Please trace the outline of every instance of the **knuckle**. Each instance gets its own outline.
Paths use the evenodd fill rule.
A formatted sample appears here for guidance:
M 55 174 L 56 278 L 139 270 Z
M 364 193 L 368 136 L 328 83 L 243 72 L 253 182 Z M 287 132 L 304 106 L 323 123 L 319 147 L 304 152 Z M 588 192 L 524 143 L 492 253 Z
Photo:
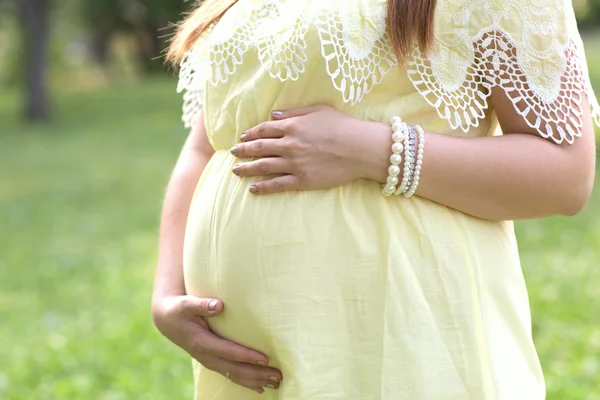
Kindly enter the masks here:
M 185 297 L 181 299 L 179 303 L 180 309 L 180 311 L 185 312 L 191 309 L 192 307 L 192 302 L 190 298 Z
M 294 158 L 290 160 L 290 168 L 293 174 L 299 178 L 303 178 L 304 175 L 306 170 L 303 164 L 298 160 Z
M 229 376 L 232 381 L 238 382 L 242 380 L 243 378 L 243 373 L 241 368 L 237 366 L 233 366 L 229 371 Z
M 298 172 L 298 177 L 303 181 L 308 180 L 310 175 L 308 169 L 304 168 L 300 168 Z
M 289 151 L 293 152 L 297 152 L 305 150 L 305 145 L 296 140 L 292 141 L 290 141 L 287 143 L 287 147 Z
M 274 189 L 278 191 L 282 191 L 284 188 L 283 182 L 282 182 L 279 180 L 275 180 L 273 183 L 273 185 Z
M 229 343 L 223 351 L 223 358 L 230 360 L 236 361 L 237 360 L 236 351 L 235 345 L 233 343 Z
M 262 173 L 267 173 L 269 168 L 268 167 L 267 163 L 263 161 L 259 161 L 257 165 L 258 170 Z
M 212 357 L 199 357 L 199 359 L 197 358 L 196 357 L 196 361 L 200 362 L 203 367 L 207 369 L 215 372 L 220 373 L 219 368 L 219 364 L 215 363 L 215 359 Z
M 297 122 L 292 119 L 287 119 L 289 120 L 284 120 L 280 122 L 279 129 L 285 133 L 289 133 L 293 132 L 296 127 Z
M 259 140 L 253 143 L 252 144 L 252 149 L 256 152 L 258 152 L 263 149 L 265 143 Z
M 207 351 L 207 350 L 204 343 L 201 338 L 197 337 L 195 337 L 191 339 L 190 348 L 190 352 L 196 357 L 205 355 Z
M 256 127 L 256 131 L 259 137 L 261 137 L 265 134 L 266 130 L 266 126 L 265 123 L 261 123 Z

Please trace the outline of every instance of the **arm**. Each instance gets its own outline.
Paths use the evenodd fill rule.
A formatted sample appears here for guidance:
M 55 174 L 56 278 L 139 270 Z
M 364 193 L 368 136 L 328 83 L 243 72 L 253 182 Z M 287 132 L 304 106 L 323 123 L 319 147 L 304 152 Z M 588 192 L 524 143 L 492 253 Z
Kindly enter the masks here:
M 159 244 L 158 260 L 153 298 L 160 299 L 167 295 L 185 295 L 185 290 L 183 278 L 183 245 L 188 212 L 196 185 L 206 165 L 214 153 L 208 141 L 204 127 L 204 120 L 202 115 L 197 126 L 191 133 L 186 141 L 172 175 L 167 189 L 162 213 Z
M 186 294 L 183 275 L 183 247 L 187 217 L 197 182 L 208 162 L 214 153 L 208 141 L 205 129 L 203 115 L 186 141 L 168 186 L 162 216 L 159 245 L 159 253 L 152 304 L 152 312 L 155 325 L 163 335 L 187 352 L 204 366 L 227 377 L 236 383 L 262 394 L 266 386 L 278 388 L 282 377 L 281 372 L 268 366 L 269 360 L 265 355 L 257 351 L 218 337 L 211 331 L 206 319 L 220 314 L 224 306 L 220 300 L 194 297 Z
M 491 101 L 505 135 L 499 137 L 465 138 L 426 133 L 426 148 L 419 188 L 417 195 L 480 218 L 495 220 L 505 220 L 533 218 L 555 215 L 574 215 L 582 209 L 590 196 L 594 180 L 595 162 L 595 147 L 593 127 L 587 101 L 582 104 L 584 124 L 582 130 L 582 137 L 576 139 L 573 146 L 565 143 L 558 145 L 537 135 L 516 112 L 513 105 L 501 90 L 492 92 Z M 384 153 L 374 156 L 380 160 L 379 165 L 374 165 L 369 177 L 381 182 L 385 182 L 389 154 Z M 382 143 L 390 127 L 382 126 L 380 130 L 381 144 L 372 143 L 370 152 L 374 155 L 377 147 L 390 148 Z
M 573 145 L 559 145 L 541 138 L 526 123 L 502 91 L 497 90 L 492 93 L 491 100 L 505 135 L 498 137 L 471 138 L 446 136 L 432 133 L 426 135 L 425 154 L 418 195 L 479 218 L 494 220 L 524 219 L 555 215 L 572 215 L 581 210 L 589 198 L 594 180 L 595 152 L 593 129 L 588 105 L 585 100 L 582 105 L 583 117 L 582 137 L 576 139 Z M 362 121 L 327 106 L 314 106 L 272 114 L 274 121 L 268 121 L 246 131 L 241 144 L 231 151 L 239 157 L 266 157 L 260 160 L 241 164 L 233 171 L 240 176 L 252 176 L 284 173 L 288 175 L 253 184 L 250 190 L 257 195 L 289 190 L 330 188 L 362 177 L 385 183 L 391 147 L 391 128 L 386 124 Z

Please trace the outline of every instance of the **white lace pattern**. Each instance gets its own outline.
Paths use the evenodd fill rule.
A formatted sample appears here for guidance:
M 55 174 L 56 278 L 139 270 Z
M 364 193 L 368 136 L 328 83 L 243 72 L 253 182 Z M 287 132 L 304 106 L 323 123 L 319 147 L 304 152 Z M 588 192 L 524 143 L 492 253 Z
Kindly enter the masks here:
M 587 95 L 596 124 L 600 125 L 600 108 L 589 81 L 586 60 L 570 0 L 438 0 L 435 21 L 435 47 L 430 54 L 422 54 L 416 46 L 406 66 L 408 75 L 416 89 L 452 128 L 467 131 L 484 117 L 492 87 L 501 87 L 506 93 L 518 112 L 541 136 L 555 141 L 572 143 L 581 133 L 583 96 Z M 386 32 L 387 0 L 239 0 L 225 15 L 212 31 L 187 54 L 181 66 L 179 91 L 186 91 L 184 98 L 184 121 L 188 127 L 194 124 L 203 101 L 206 82 L 214 86 L 225 83 L 243 61 L 249 48 L 256 48 L 260 63 L 273 79 L 296 80 L 306 71 L 306 35 L 311 24 L 316 27 L 326 68 L 335 89 L 340 92 L 344 102 L 355 105 L 398 64 Z

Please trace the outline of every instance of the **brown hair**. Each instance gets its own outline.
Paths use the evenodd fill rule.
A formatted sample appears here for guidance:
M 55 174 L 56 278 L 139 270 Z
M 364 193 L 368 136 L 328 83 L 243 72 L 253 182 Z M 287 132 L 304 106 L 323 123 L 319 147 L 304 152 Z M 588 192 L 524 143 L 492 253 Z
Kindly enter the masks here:
M 433 24 L 436 0 L 388 0 L 388 9 L 387 24 L 394 50 L 400 62 L 404 63 L 415 38 L 421 51 L 427 52 L 432 45 L 434 34 L 434 28 Z M 175 35 L 167 53 L 167 61 L 176 64 L 181 61 L 186 51 L 188 51 L 198 39 L 214 22 L 219 20 L 238 0 L 204 0 L 201 5 L 179 24 Z

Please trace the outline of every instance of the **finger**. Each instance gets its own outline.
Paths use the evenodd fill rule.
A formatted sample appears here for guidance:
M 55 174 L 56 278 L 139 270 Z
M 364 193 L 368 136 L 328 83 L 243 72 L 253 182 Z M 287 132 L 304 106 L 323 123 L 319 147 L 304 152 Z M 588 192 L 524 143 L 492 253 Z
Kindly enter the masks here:
M 233 167 L 232 172 L 236 175 L 241 177 L 270 175 L 279 174 L 286 174 L 290 172 L 289 162 L 285 158 L 279 157 L 268 157 L 249 162 L 237 164 Z
M 273 138 L 279 138 L 284 137 L 285 133 L 280 123 L 275 121 L 267 121 L 257 125 L 254 127 L 247 130 L 240 136 L 240 140 L 243 142 L 253 141 L 258 139 Z
M 271 389 L 275 389 L 273 390 L 279 389 L 281 383 L 268 380 L 257 379 L 243 378 L 238 381 L 233 381 L 239 385 L 254 389 L 257 387 Z
M 270 363 L 268 357 L 260 352 L 241 345 L 231 341 L 219 337 L 209 330 L 204 329 L 194 332 L 194 336 L 189 351 L 192 356 L 197 359 L 207 355 L 224 359 L 230 361 L 239 362 L 261 366 L 266 366 Z
M 250 186 L 249 191 L 254 194 L 259 195 L 269 194 L 276 193 L 293 190 L 300 190 L 300 185 L 299 187 L 300 182 L 298 178 L 294 175 L 286 175 L 278 177 L 255 183 Z
M 215 370 L 220 372 L 229 379 L 237 384 L 251 388 L 256 387 L 275 389 L 278 389 L 283 379 L 281 372 L 275 369 L 268 367 L 263 367 L 242 363 L 233 363 L 226 360 L 215 360 Z
M 275 157 L 283 155 L 284 150 L 281 139 L 259 139 L 248 143 L 236 144 L 231 150 L 231 154 L 239 158 L 260 157 Z
M 261 387 L 252 387 L 254 388 L 250 388 L 256 391 L 257 393 L 262 394 L 264 393 L 264 389 Z
M 200 298 L 193 296 L 187 296 L 183 297 L 180 301 L 180 305 L 184 313 L 191 315 L 205 317 L 213 317 L 221 313 L 224 307 L 223 302 L 217 299 L 207 298 Z
M 316 105 L 312 106 L 302 107 L 284 111 L 273 111 L 271 114 L 273 120 L 277 121 L 290 118 L 302 116 L 319 111 L 327 107 L 323 105 Z

